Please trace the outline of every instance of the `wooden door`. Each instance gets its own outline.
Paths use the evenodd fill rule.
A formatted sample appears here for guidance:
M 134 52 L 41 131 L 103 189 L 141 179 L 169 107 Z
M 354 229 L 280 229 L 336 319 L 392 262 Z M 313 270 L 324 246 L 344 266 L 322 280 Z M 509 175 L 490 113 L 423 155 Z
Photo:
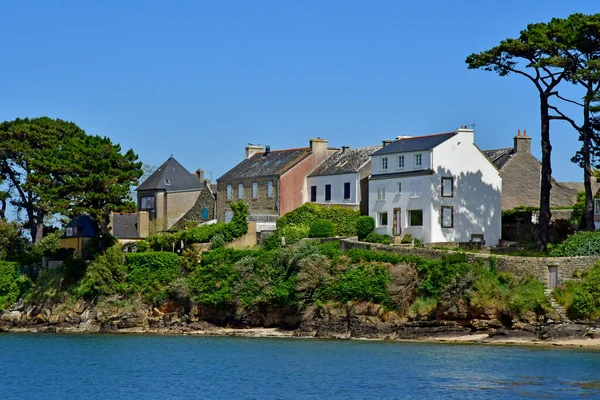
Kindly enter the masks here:
M 393 215 L 393 232 L 394 236 L 400 236 L 402 232 L 401 225 L 401 208 L 394 208 Z
M 550 266 L 548 267 L 549 273 L 549 287 L 551 288 L 555 288 L 558 284 L 558 267 L 556 266 Z

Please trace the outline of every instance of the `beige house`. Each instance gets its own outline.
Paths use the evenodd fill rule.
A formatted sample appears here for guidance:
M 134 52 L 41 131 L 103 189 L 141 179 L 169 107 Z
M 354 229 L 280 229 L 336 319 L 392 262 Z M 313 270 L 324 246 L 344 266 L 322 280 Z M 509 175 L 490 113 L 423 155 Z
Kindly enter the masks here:
M 171 156 L 168 160 L 164 163 L 137 188 L 137 202 L 138 210 L 148 212 L 150 223 L 150 234 L 158 232 L 172 230 L 177 223 L 185 216 L 196 203 L 204 186 L 204 172 L 200 169 L 193 175 Z

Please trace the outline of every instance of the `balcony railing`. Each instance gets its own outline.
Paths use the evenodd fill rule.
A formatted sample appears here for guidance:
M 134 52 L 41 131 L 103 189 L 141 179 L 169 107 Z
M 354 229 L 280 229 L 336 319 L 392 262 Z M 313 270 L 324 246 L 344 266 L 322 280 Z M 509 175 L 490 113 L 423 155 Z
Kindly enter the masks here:
M 261 223 L 270 222 L 276 222 L 280 216 L 276 215 L 258 215 L 254 214 L 252 215 L 248 215 L 247 219 L 249 223 L 250 222 L 257 222 Z

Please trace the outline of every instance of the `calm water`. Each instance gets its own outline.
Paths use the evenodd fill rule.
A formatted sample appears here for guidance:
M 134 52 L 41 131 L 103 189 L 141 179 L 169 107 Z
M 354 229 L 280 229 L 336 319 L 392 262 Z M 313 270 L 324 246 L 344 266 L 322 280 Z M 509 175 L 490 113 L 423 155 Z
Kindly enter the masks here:
M 547 349 L 470 345 L 453 345 L 282 339 L 209 338 L 173 336 L 148 336 L 1 334 L 0 339 L 0 399 L 304 399 L 333 399 L 422 398 L 426 399 L 535 398 L 600 398 L 600 352 L 565 349 Z

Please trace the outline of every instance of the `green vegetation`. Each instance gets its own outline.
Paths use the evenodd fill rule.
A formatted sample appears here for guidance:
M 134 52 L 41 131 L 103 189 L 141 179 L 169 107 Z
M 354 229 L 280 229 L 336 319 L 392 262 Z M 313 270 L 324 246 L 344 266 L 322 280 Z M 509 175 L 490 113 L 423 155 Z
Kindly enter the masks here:
M 316 220 L 328 220 L 332 222 L 334 226 L 334 234 L 338 236 L 352 236 L 356 234 L 356 229 L 357 221 L 360 215 L 359 211 L 356 211 L 345 207 L 337 206 L 322 206 L 311 203 L 306 203 L 300 207 L 286 214 L 277 221 L 277 229 L 285 232 L 285 229 L 293 226 L 299 229 L 305 230 L 307 234 L 311 224 Z
M 364 239 L 365 242 L 375 243 L 386 244 L 390 244 L 392 243 L 392 239 L 389 235 L 383 234 L 377 234 L 372 232 L 367 235 Z
M 566 257 L 579 256 L 596 255 L 600 254 L 600 232 L 590 231 L 581 231 L 567 237 L 566 240 L 550 250 L 550 255 L 556 257 Z
M 360 216 L 357 220 L 356 228 L 356 232 L 358 237 L 358 240 L 363 241 L 370 233 L 374 232 L 375 226 L 375 221 L 373 217 L 367 216 Z
M 584 273 L 580 282 L 569 281 L 555 289 L 554 294 L 556 299 L 567 311 L 571 318 L 592 320 L 600 318 L 600 263 L 598 263 L 589 270 Z
M 323 237 L 333 237 L 335 234 L 335 228 L 333 224 L 330 220 L 323 219 L 319 219 L 312 222 L 308 233 L 308 237 L 312 238 Z

